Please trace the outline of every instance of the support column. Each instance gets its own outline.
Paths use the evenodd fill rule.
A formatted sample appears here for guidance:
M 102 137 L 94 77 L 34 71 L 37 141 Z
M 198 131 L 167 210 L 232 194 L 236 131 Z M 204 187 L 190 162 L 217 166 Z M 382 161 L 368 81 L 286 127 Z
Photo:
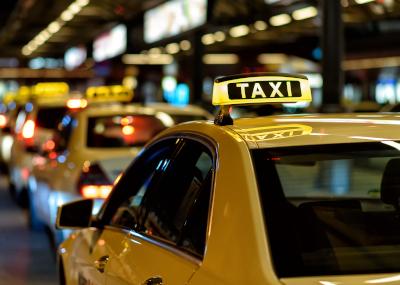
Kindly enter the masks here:
M 342 109 L 340 105 L 340 101 L 343 91 L 343 82 L 344 77 L 341 64 L 342 64 L 344 49 L 344 38 L 341 5 L 341 0 L 321 0 L 322 22 L 322 29 L 321 33 L 322 47 L 322 51 L 323 55 L 322 60 L 322 75 L 323 79 L 322 100 L 321 112 L 340 112 Z
M 193 62 L 192 69 L 192 86 L 191 103 L 200 103 L 202 100 L 202 95 L 204 71 L 204 65 L 202 60 L 204 53 L 204 47 L 201 41 L 202 34 L 200 31 L 196 31 L 193 37 L 193 51 L 192 58 L 193 56 L 192 64 Z

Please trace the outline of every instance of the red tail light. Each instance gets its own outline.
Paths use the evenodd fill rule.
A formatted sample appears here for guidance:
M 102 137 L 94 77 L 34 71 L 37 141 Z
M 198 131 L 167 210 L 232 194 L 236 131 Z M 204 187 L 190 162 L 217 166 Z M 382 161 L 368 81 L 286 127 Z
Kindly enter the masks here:
M 7 117 L 5 115 L 1 114 L 0 115 L 0 128 L 4 128 L 7 124 Z
M 98 164 L 93 164 L 89 166 L 84 166 L 80 177 L 78 181 L 77 188 L 80 194 L 85 198 L 100 198 L 104 199 L 107 198 L 113 187 L 112 183 L 107 177 L 104 172 Z
M 35 130 L 35 122 L 32 120 L 27 120 L 24 125 L 22 131 L 22 137 L 25 139 L 29 139 L 33 138 Z

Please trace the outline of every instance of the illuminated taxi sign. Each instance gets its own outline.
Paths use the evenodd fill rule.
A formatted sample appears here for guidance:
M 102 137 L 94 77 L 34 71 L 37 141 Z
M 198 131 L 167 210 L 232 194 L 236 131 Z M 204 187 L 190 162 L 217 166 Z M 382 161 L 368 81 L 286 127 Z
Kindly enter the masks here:
M 299 75 L 272 73 L 255 73 L 253 74 L 245 74 L 222 77 L 216 79 L 214 83 L 212 103 L 215 105 L 240 105 L 270 103 L 282 103 L 303 102 L 307 102 L 311 101 L 311 90 L 307 77 Z
M 68 94 L 69 90 L 69 87 L 67 83 L 63 82 L 40 82 L 42 83 L 38 83 L 32 87 L 32 93 L 37 96 L 43 97 L 44 96 L 51 96 L 49 97 L 60 95 L 64 95 Z
M 86 98 L 91 102 L 112 102 L 116 101 L 121 102 L 128 102 L 132 101 L 133 95 L 133 91 L 124 86 L 120 85 L 113 85 L 111 86 L 97 86 L 89 87 L 86 92 Z

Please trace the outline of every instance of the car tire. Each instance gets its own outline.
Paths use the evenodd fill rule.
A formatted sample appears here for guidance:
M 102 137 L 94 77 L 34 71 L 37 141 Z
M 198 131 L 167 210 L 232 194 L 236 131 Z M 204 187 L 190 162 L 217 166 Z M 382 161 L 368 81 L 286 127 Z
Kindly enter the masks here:
M 40 220 L 37 215 L 37 213 L 34 207 L 33 199 L 31 191 L 26 191 L 29 193 L 28 198 L 28 225 L 30 230 L 35 231 L 40 231 L 44 230 L 45 226 L 44 225 Z

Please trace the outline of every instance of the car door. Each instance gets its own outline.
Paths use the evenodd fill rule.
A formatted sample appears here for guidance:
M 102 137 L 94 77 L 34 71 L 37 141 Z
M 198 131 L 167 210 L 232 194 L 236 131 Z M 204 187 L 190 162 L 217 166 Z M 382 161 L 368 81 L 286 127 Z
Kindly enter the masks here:
M 110 222 L 110 227 L 118 227 L 125 228 L 127 232 L 124 242 L 125 249 L 118 259 L 111 260 L 107 266 L 107 284 L 176 284 L 186 284 L 200 265 L 205 247 L 214 163 L 211 149 L 203 142 L 183 138 L 178 140 L 170 159 L 163 160 L 155 166 L 156 175 L 142 180 L 141 186 L 131 196 L 124 200 L 114 214 Z M 133 168 L 129 170 L 124 177 L 128 183 L 124 186 L 129 188 L 129 180 L 133 183 L 138 180 Z
M 136 163 L 127 172 L 122 178 L 111 194 L 100 213 L 94 227 L 79 231 L 74 236 L 74 247 L 72 251 L 72 264 L 67 265 L 66 268 L 71 268 L 73 279 L 76 284 L 106 284 L 107 276 L 117 276 L 129 269 L 128 262 L 124 258 L 129 249 L 129 245 L 126 241 L 128 224 L 126 217 L 121 217 L 118 224 L 106 217 L 119 216 L 124 208 L 123 202 L 130 198 L 132 193 L 136 194 L 138 189 L 144 189 L 149 185 L 148 182 L 152 180 L 154 181 L 161 171 L 160 164 L 163 164 L 170 160 L 171 154 L 176 145 L 176 140 L 174 139 L 156 145 L 143 154 L 138 157 Z M 116 268 L 113 264 L 120 264 Z M 133 172 L 134 177 L 129 176 Z M 120 261 L 125 261 L 128 263 L 125 264 Z M 134 181 L 130 181 L 131 177 Z

